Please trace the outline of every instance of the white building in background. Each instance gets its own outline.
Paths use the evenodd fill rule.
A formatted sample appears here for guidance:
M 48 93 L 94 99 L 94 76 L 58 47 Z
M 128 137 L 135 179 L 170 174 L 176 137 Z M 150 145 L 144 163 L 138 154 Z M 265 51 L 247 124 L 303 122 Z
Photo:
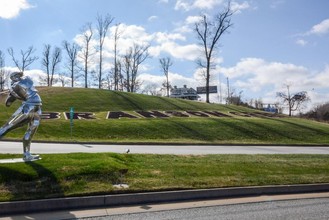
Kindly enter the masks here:
M 192 100 L 198 100 L 200 97 L 195 89 L 191 88 L 187 88 L 187 87 L 185 84 L 183 88 L 177 88 L 177 86 L 173 86 L 175 87 L 171 89 L 170 93 L 170 97 L 173 98 L 178 98 Z

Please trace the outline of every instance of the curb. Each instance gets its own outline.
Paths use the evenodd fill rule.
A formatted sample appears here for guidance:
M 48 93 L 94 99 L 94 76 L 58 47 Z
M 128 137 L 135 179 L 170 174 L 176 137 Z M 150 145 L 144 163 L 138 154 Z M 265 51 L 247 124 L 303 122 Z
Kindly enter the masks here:
M 33 143 L 42 143 L 63 144 L 83 144 L 104 145 L 146 145 L 144 146 L 151 145 L 164 145 L 173 146 L 171 145 L 177 146 L 175 145 L 182 146 L 199 146 L 197 145 L 204 146 L 257 146 L 272 146 L 293 147 L 329 147 L 329 144 L 305 144 L 301 143 L 297 144 L 277 144 L 269 143 L 257 144 L 235 143 L 217 143 L 219 144 L 213 143 L 184 143 L 176 142 L 172 143 L 164 142 L 157 142 L 153 143 L 147 142 L 113 142 L 105 141 L 95 142 L 91 141 L 87 142 L 83 141 L 57 141 L 33 140 Z M 3 138 L 2 141 L 11 142 L 17 142 L 21 143 L 21 139 L 11 139 Z
M 323 192 L 329 192 L 329 183 L 322 184 L 313 184 L 291 185 L 267 186 L 241 187 L 219 188 L 212 189 L 190 190 L 167 191 L 159 192 L 136 193 L 126 194 L 107 195 L 97 196 L 62 198 L 24 201 L 6 202 L 0 202 L 0 215 L 17 214 L 22 213 L 41 212 L 70 209 L 81 209 L 95 207 L 112 206 L 129 205 L 151 203 L 171 202 L 175 201 L 194 200 L 208 199 L 229 198 L 235 197 L 256 196 L 267 194 L 289 194 Z

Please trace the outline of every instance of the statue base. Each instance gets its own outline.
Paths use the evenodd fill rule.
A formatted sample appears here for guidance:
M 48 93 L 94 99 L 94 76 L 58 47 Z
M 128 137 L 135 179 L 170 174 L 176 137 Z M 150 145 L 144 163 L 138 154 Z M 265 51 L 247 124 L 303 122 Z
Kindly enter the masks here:
M 129 185 L 127 184 L 114 184 L 113 187 L 119 189 L 128 189 L 129 187 Z
M 13 158 L 11 159 L 0 159 L 0 164 L 9 163 L 18 163 L 25 162 L 25 163 L 27 162 L 31 162 L 36 161 L 42 159 L 40 158 L 28 161 L 23 160 L 23 158 Z

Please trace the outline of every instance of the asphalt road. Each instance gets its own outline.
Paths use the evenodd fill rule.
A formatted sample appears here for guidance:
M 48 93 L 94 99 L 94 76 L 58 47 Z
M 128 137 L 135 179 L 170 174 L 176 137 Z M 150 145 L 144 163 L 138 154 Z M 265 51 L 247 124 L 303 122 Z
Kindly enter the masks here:
M 227 198 L 211 200 L 188 201 L 168 203 L 148 204 L 124 206 L 107 207 L 103 207 L 91 209 L 77 210 L 68 210 L 40 213 L 35 213 L 19 215 L 5 216 L 0 217 L 1 220 L 36 219 L 50 220 L 67 219 L 78 219 L 101 220 L 113 219 L 118 220 L 122 219 L 127 220 L 131 219 L 136 220 L 141 219 L 145 220 L 152 219 L 179 219 L 194 220 L 243 219 L 281 219 L 329 219 L 329 193 L 322 193 L 295 194 L 279 195 L 266 195 L 250 197 L 232 198 Z
M 329 147 L 321 146 L 261 146 L 221 145 L 146 145 L 114 145 L 92 144 L 72 144 L 50 143 L 32 143 L 31 148 L 32 153 L 44 154 L 65 153 L 82 152 L 89 153 L 106 152 L 125 153 L 128 148 L 130 153 L 143 154 L 165 154 L 188 155 L 222 154 L 329 154 Z M 0 141 L 0 153 L 21 154 L 22 152 L 22 142 L 14 142 Z
M 245 219 L 262 220 L 268 219 L 275 220 L 290 219 L 290 220 L 313 219 L 329 219 L 329 198 L 321 198 L 319 199 L 304 199 L 288 201 L 273 201 L 257 203 L 253 203 L 233 205 L 218 206 L 202 207 L 164 211 L 148 212 L 116 215 L 99 217 L 85 218 L 82 219 L 99 220 L 105 220 L 110 219 L 121 220 L 155 220 L 153 219 L 162 220 L 174 219 L 185 220 L 222 220 L 237 219 L 241 220 Z

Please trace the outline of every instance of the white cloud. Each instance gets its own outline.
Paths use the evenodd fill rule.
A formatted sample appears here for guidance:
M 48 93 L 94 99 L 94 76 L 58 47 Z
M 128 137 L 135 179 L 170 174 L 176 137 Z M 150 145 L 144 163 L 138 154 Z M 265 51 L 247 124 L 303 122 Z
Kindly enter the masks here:
M 232 2 L 231 5 L 231 10 L 235 12 L 236 13 L 241 13 L 243 9 L 244 10 L 250 8 L 250 6 L 248 2 L 246 1 L 240 4 L 236 2 Z
M 170 33 L 162 32 L 158 32 L 154 34 L 155 41 L 158 43 L 162 43 L 174 41 L 179 40 L 184 41 L 186 40 L 185 36 L 181 35 L 183 34 L 177 33 Z
M 164 54 L 167 54 L 173 57 L 181 60 L 194 61 L 200 56 L 200 46 L 196 44 L 190 44 L 186 43 L 186 37 L 180 33 L 157 32 L 153 33 L 148 33 L 143 27 L 135 25 L 119 24 L 119 30 L 120 36 L 117 43 L 118 55 L 122 55 L 126 54 L 127 50 L 135 44 L 144 45 L 151 45 L 148 51 L 150 55 L 154 59 Z M 114 35 L 116 28 L 115 26 L 110 28 L 109 33 L 109 37 L 107 37 L 104 43 L 103 53 L 104 65 L 104 71 L 110 70 L 113 66 L 114 48 Z M 96 62 L 90 63 L 90 68 L 97 70 L 98 62 L 98 54 L 96 52 L 96 56 L 92 58 Z M 75 42 L 82 46 L 84 45 L 82 35 L 80 34 L 75 37 Z M 143 70 L 151 69 L 147 65 L 146 61 L 140 68 L 141 72 Z M 94 49 L 98 43 L 97 41 L 93 40 L 90 45 L 90 48 Z
M 158 16 L 150 16 L 148 19 L 148 21 L 153 21 L 158 19 Z
M 284 4 L 285 2 L 285 0 L 275 0 L 271 3 L 270 7 L 274 9 L 275 9 Z
M 311 76 L 311 74 L 309 70 L 302 66 L 297 66 L 293 64 L 288 63 L 272 62 L 268 62 L 262 59 L 258 58 L 246 58 L 239 61 L 234 67 L 226 68 L 221 68 L 221 72 L 222 72 L 228 77 L 235 80 L 239 86 L 251 91 L 256 92 L 260 91 L 266 87 L 272 87 L 277 90 L 281 88 L 283 84 L 293 82 L 297 84 L 295 87 L 297 89 L 301 89 L 305 90 L 306 85 Z
M 202 18 L 201 16 L 188 16 L 185 21 L 186 24 L 194 24 L 200 21 Z
M 175 10 L 179 10 L 188 11 L 195 9 L 204 10 L 211 10 L 217 7 L 226 3 L 228 1 L 220 0 L 178 0 L 176 1 Z M 234 11 L 239 13 L 240 12 L 250 7 L 250 6 L 247 0 L 242 3 L 241 4 L 235 1 L 232 1 L 231 4 L 231 9 Z
M 118 53 L 121 54 L 125 54 L 129 48 L 133 46 L 135 42 L 136 43 L 141 45 L 145 45 L 150 44 L 153 39 L 154 38 L 152 34 L 148 34 L 144 28 L 140 26 L 134 25 L 132 25 L 120 24 L 118 28 L 119 38 L 117 43 L 118 45 Z M 113 57 L 114 41 L 113 37 L 115 34 L 116 26 L 112 26 L 109 31 L 109 36 L 105 39 L 104 44 L 104 49 L 105 59 L 106 57 L 110 58 Z M 79 34 L 74 38 L 75 42 L 81 46 L 83 46 L 83 38 L 82 34 Z M 94 48 L 93 49 L 97 47 L 98 41 L 96 40 L 92 40 L 90 46 L 90 48 Z M 96 51 L 92 51 L 93 53 Z M 93 31 L 96 32 L 96 30 Z
M 204 0 L 195 0 L 194 4 L 191 1 L 183 0 L 178 0 L 176 4 L 176 10 L 184 9 L 182 10 L 188 11 L 192 9 L 211 9 L 216 8 L 217 5 L 220 5 L 224 2 L 220 0 L 210 0 L 212 1 Z M 189 33 L 193 31 L 194 25 L 195 23 L 199 22 L 202 18 L 202 16 L 198 15 L 190 15 L 182 22 L 177 22 L 176 24 L 177 28 L 173 31 L 183 33 Z M 249 2 L 245 1 L 241 4 L 235 1 L 231 1 L 231 10 L 236 13 L 241 13 L 243 9 L 244 10 L 245 10 L 251 7 L 250 6 Z M 212 16 L 207 13 L 208 12 L 201 12 L 204 14 L 210 17 Z
M 168 53 L 175 58 L 193 61 L 200 57 L 200 46 L 195 44 L 181 45 L 178 44 L 174 42 L 167 42 L 165 43 L 160 44 L 162 45 L 155 46 L 150 48 L 150 52 L 155 56 L 159 56 L 160 52 L 164 52 Z
M 169 81 L 172 86 L 183 87 L 185 84 L 188 87 L 196 88 L 197 84 L 197 80 L 193 78 L 183 76 L 179 74 L 175 73 L 169 72 Z M 141 90 L 142 90 L 149 85 L 154 84 L 160 89 L 162 87 L 162 83 L 166 80 L 164 75 L 156 75 L 145 73 L 138 75 L 138 79 L 142 81 L 143 82 Z
M 178 0 L 176 1 L 175 10 L 179 10 L 188 11 L 194 9 L 203 9 L 201 10 L 207 9 L 211 9 L 223 3 L 223 0 Z
M 148 34 L 145 29 L 144 27 L 135 25 L 127 25 L 123 24 L 122 23 L 121 28 L 123 31 L 121 36 L 120 39 L 128 39 L 133 40 L 136 42 L 148 42 L 153 39 L 152 35 Z
M 329 65 L 327 65 L 324 70 L 319 73 L 315 74 L 309 79 L 307 83 L 309 87 L 315 88 L 316 89 L 329 88 L 327 81 L 328 83 L 329 81 Z
M 123 31 L 118 42 L 121 54 L 125 53 L 129 47 L 133 45 L 133 43 L 146 44 L 152 45 L 149 50 L 151 56 L 159 56 L 163 52 L 168 53 L 172 56 L 176 58 L 190 60 L 195 60 L 199 55 L 199 46 L 194 44 L 181 45 L 177 41 L 186 41 L 186 37 L 179 33 L 158 32 L 150 34 L 142 27 L 134 25 L 126 25 L 122 24 L 121 29 Z M 108 41 L 109 47 L 113 47 L 113 39 Z
M 39 86 L 40 84 L 40 78 L 44 78 L 46 77 L 46 73 L 43 71 L 39 69 L 34 69 L 32 70 L 26 70 L 25 69 L 24 74 L 30 77 L 33 81 L 35 86 Z
M 186 0 L 177 0 L 177 1 L 175 5 L 175 10 L 180 10 L 189 11 L 192 7 L 191 2 L 187 2 Z
M 120 30 L 124 30 L 123 31 L 118 42 L 121 54 L 125 53 L 129 47 L 133 45 L 133 42 L 152 45 L 149 49 L 151 56 L 159 56 L 162 52 L 168 53 L 172 56 L 176 58 L 190 60 L 195 60 L 199 55 L 199 46 L 195 44 L 182 45 L 177 42 L 182 41 L 186 41 L 186 37 L 179 33 L 156 32 L 151 34 L 147 33 L 143 27 L 132 25 L 127 25 L 121 24 Z M 109 42 L 109 50 L 113 43 L 113 38 L 107 42 Z
M 203 9 L 211 9 L 223 3 L 223 0 L 195 0 L 194 4 L 193 2 L 193 6 L 194 8 Z
M 290 63 L 273 62 L 269 62 L 263 59 L 257 58 L 243 58 L 235 66 L 227 68 L 221 68 L 220 71 L 224 76 L 229 78 L 232 87 L 242 91 L 243 90 L 243 95 L 248 98 L 262 98 L 263 102 L 272 103 L 278 101 L 276 97 L 277 92 L 286 90 L 285 84 L 290 84 L 291 93 L 302 91 L 307 91 L 311 98 L 311 102 L 307 104 L 309 108 L 315 104 L 327 102 L 329 98 L 329 96 L 326 91 L 329 89 L 328 80 L 329 82 L 329 64 L 321 72 L 314 72 L 302 66 L 298 66 Z
M 176 32 L 184 34 L 188 34 L 192 32 L 193 32 L 194 24 L 200 21 L 200 19 L 202 19 L 203 18 L 199 15 L 200 16 L 189 16 L 182 22 L 177 22 L 175 25 L 178 27 L 173 31 Z
M 296 44 L 303 46 L 307 45 L 309 43 L 305 40 L 303 39 L 298 39 L 296 42 Z
M 324 34 L 329 33 L 329 19 L 326 19 L 324 20 L 318 24 L 314 25 L 312 28 L 308 33 L 309 34 L 313 34 L 320 35 Z
M 14 18 L 18 16 L 21 10 L 26 10 L 32 8 L 33 6 L 28 3 L 27 0 L 0 0 L 0 6 L 1 4 L 0 11 L 0 18 L 6 19 L 10 19 Z

